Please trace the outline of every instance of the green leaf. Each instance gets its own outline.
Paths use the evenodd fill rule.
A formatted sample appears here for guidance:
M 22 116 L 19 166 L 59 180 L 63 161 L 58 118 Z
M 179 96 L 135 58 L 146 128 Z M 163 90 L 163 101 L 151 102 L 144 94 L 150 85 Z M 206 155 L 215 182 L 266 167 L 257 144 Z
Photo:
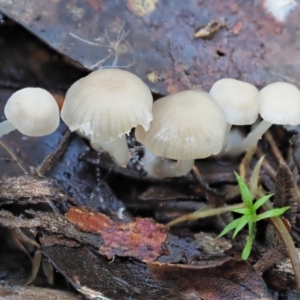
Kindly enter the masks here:
M 238 213 L 242 214 L 247 215 L 251 213 L 251 209 L 250 211 L 249 208 L 236 208 L 238 209 L 233 209 L 232 212 Z
M 255 211 L 264 204 L 267 200 L 271 198 L 274 194 L 269 194 L 271 195 L 267 195 L 257 200 L 254 204 L 254 206 L 253 206 Z
M 237 225 L 233 234 L 233 238 L 235 238 L 235 237 L 240 230 L 249 222 L 249 217 L 246 215 L 245 215 L 241 217 L 239 223 Z
M 252 245 L 253 243 L 254 237 L 249 236 L 248 238 L 245 246 L 242 253 L 242 258 L 243 260 L 247 260 L 251 252 Z
M 234 172 L 238 183 L 241 194 L 242 199 L 245 204 L 248 208 L 252 207 L 253 201 L 251 193 L 248 187 L 241 177 L 235 172 Z
M 219 235 L 218 237 L 220 237 L 226 234 L 230 231 L 234 229 L 238 224 L 241 218 L 239 218 L 235 220 L 228 224 Z
M 284 208 L 279 208 L 273 209 L 269 211 L 267 211 L 257 216 L 256 221 L 259 221 L 263 219 L 268 218 L 279 216 L 283 214 L 289 209 L 291 208 L 289 207 L 282 207 Z

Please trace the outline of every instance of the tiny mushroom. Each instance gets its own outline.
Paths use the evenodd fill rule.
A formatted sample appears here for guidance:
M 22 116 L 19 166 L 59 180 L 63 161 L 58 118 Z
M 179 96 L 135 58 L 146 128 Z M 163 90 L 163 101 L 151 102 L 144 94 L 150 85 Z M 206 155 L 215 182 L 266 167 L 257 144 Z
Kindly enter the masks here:
M 39 88 L 24 88 L 14 93 L 8 100 L 5 106 L 4 111 L 7 120 L 0 123 L 0 137 L 16 129 L 23 134 L 30 136 L 42 136 L 50 134 L 56 130 L 59 124 L 60 119 L 59 114 L 59 108 L 57 103 L 53 96 L 46 90 Z
M 169 163 L 168 169 L 164 160 L 160 164 L 154 160 L 157 177 L 164 177 L 181 176 L 187 174 L 192 168 L 195 159 L 205 158 L 214 154 L 218 154 L 222 147 L 226 128 L 226 123 L 224 113 L 208 93 L 195 90 L 187 90 L 161 98 L 153 103 L 153 119 L 147 132 L 142 126 L 137 126 L 135 133 L 137 140 L 143 144 L 147 150 L 156 156 L 163 158 L 173 159 L 179 161 L 176 163 Z M 146 156 L 152 159 L 151 155 Z
M 218 80 L 212 87 L 209 93 L 214 99 L 222 109 L 225 115 L 227 126 L 223 147 L 221 153 L 226 147 L 228 142 L 228 138 L 230 130 L 233 125 L 249 125 L 254 123 L 258 117 L 259 104 L 258 103 L 259 96 L 259 92 L 256 87 L 251 84 L 245 82 L 230 78 L 223 78 L 225 79 Z
M 114 158 L 119 165 L 124 166 L 128 164 L 129 160 L 129 153 L 126 141 L 126 136 L 134 126 L 140 125 L 147 131 L 152 118 L 152 110 L 153 99 L 150 90 L 146 84 L 135 75 L 127 71 L 116 69 L 102 69 L 94 72 L 74 83 L 67 92 L 64 104 L 60 115 L 72 132 L 78 130 L 88 138 L 96 149 L 102 149 L 109 152 Z
M 273 124 L 284 125 L 290 125 L 295 126 L 300 124 L 300 90 L 295 86 L 285 82 L 277 82 L 268 85 L 261 90 L 259 94 L 259 112 L 263 120 L 258 124 L 240 144 L 240 145 L 231 150 L 234 154 L 238 154 L 246 150 L 255 146 L 260 138 Z

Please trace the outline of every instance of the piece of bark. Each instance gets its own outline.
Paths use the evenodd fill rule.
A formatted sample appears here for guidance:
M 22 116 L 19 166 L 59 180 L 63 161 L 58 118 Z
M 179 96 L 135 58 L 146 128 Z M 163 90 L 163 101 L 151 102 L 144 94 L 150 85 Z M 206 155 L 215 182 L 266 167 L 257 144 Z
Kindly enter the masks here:
M 161 224 L 157 223 L 153 220 L 148 218 L 137 218 L 134 222 L 120 223 L 116 223 L 105 215 L 100 213 L 96 213 L 83 208 L 71 207 L 71 208 L 66 215 L 67 220 L 73 223 L 78 228 L 86 232 L 96 233 L 100 235 L 103 240 L 103 243 L 100 247 L 100 253 L 107 256 L 110 259 L 117 255 L 120 256 L 134 257 L 145 262 L 154 262 L 160 255 L 168 253 L 165 244 L 168 234 L 168 228 Z
M 0 180 L 0 204 L 12 204 L 10 203 L 26 204 L 47 203 L 46 196 L 56 201 L 65 201 L 66 199 L 71 200 L 71 199 L 59 190 L 55 188 L 53 180 L 48 178 L 38 179 L 28 175 L 27 176 L 13 177 L 5 178 Z
M 60 234 L 80 242 L 80 243 L 95 246 L 93 247 L 99 248 L 102 242 L 102 240 L 99 236 L 87 233 L 80 232 L 75 228 L 73 224 L 65 220 L 63 216 L 59 216 L 54 213 L 39 213 L 32 211 L 27 211 L 27 213 L 30 213 L 34 218 L 27 219 L 21 216 L 20 217 L 16 217 L 11 213 L 2 209 L 0 212 L 0 225 L 9 228 L 17 228 L 22 227 L 31 229 L 35 230 L 40 227 L 44 231 L 54 234 Z
M 5 284 L 0 284 L 0 298 L 4 300 L 34 300 L 38 299 L 49 300 L 57 299 L 62 300 L 76 300 L 83 299 L 81 296 L 67 291 L 57 290 L 46 288 L 31 287 L 17 286 L 13 286 Z

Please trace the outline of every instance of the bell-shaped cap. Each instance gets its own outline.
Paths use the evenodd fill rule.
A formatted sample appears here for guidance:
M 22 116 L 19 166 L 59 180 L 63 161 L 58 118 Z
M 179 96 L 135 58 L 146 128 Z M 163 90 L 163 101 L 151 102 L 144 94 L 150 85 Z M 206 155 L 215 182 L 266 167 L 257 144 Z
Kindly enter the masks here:
M 93 143 L 100 142 L 109 142 L 127 133 L 139 124 L 147 130 L 152 119 L 152 110 L 153 99 L 150 90 L 146 84 L 135 75 L 127 71 L 116 69 L 102 69 L 94 72 L 74 83 L 67 92 L 61 115 L 63 121 L 67 124 L 71 131 L 79 130 L 85 134 Z
M 178 160 L 185 160 L 205 158 L 211 155 L 219 153 L 222 147 L 226 128 L 226 123 L 224 113 L 208 93 L 195 90 L 188 90 L 164 97 L 154 102 L 153 107 L 153 119 L 147 132 L 141 126 L 137 126 L 135 133 L 137 140 L 146 146 L 146 148 L 155 155 L 166 158 Z
M 259 92 L 256 87 L 249 83 L 230 78 L 223 78 L 225 79 L 218 80 L 212 87 L 209 93 L 214 99 L 222 109 L 225 115 L 227 123 L 233 125 L 249 125 L 254 123 L 258 117 L 259 104 L 258 103 L 259 96 Z
M 30 136 L 42 136 L 50 134 L 56 130 L 59 124 L 60 119 L 59 114 L 59 108 L 57 103 L 53 96 L 46 90 L 39 88 L 24 88 L 14 93 L 8 100 L 4 109 L 4 112 L 7 119 L 15 128 L 23 134 Z
M 295 86 L 289 83 L 283 82 L 278 82 L 267 85 L 260 91 L 259 102 L 259 111 L 262 118 L 270 123 L 274 124 L 285 125 L 292 125 L 294 126 L 300 124 L 300 93 L 299 89 Z

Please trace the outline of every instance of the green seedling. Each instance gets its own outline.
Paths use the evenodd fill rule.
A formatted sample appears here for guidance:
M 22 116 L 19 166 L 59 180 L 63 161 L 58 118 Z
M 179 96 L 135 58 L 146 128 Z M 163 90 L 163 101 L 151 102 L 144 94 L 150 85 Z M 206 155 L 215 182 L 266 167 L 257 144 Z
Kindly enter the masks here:
M 257 222 L 263 219 L 280 216 L 286 212 L 290 207 L 277 208 L 266 211 L 260 214 L 257 213 L 257 210 L 271 198 L 275 194 L 270 194 L 263 197 L 253 202 L 253 197 L 250 190 L 246 184 L 240 176 L 235 172 L 236 177 L 243 202 L 246 207 L 233 209 L 231 211 L 242 215 L 241 217 L 236 219 L 227 225 L 224 229 L 219 236 L 220 237 L 228 233 L 229 231 L 234 230 L 233 235 L 234 239 L 239 231 L 240 232 L 247 224 L 248 226 L 248 231 L 249 231 L 246 243 L 242 253 L 242 259 L 245 260 L 249 257 L 255 236 L 256 221 Z

